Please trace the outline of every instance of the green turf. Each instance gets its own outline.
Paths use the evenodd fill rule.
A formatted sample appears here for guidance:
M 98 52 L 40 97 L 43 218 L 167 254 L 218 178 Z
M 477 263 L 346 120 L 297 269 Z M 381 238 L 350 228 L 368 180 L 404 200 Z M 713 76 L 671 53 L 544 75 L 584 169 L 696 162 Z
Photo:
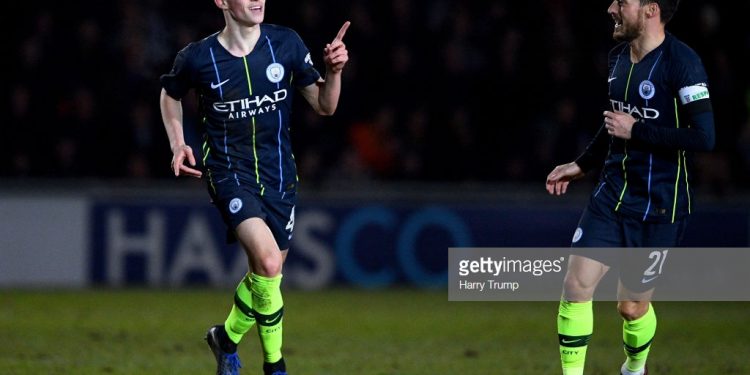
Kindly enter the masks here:
M 392 374 L 558 374 L 559 366 L 555 323 L 557 304 L 550 302 L 448 302 L 446 291 L 402 290 L 376 291 L 350 290 L 330 290 L 318 292 L 285 291 L 285 355 L 292 375 L 320 374 L 381 375 Z M 202 338 L 206 329 L 212 324 L 223 320 L 231 302 L 232 290 L 196 290 L 159 291 L 145 290 L 105 290 L 44 292 L 0 290 L 0 374 L 213 374 L 213 359 Z M 684 303 L 662 302 L 656 304 L 659 327 L 649 363 L 652 374 L 750 374 L 750 303 Z M 613 302 L 597 302 L 595 306 L 595 333 L 589 348 L 587 374 L 615 374 L 623 359 L 621 344 L 621 324 Z M 240 354 L 244 364 L 243 374 L 259 374 L 261 358 L 257 338 L 253 330 L 241 345 Z

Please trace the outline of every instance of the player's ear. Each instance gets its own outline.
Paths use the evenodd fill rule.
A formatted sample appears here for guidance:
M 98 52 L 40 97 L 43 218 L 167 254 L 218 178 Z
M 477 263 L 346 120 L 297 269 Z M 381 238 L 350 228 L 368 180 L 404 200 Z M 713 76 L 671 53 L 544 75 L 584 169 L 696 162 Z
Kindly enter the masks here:
M 647 4 L 646 15 L 647 17 L 651 18 L 658 14 L 659 8 L 659 6 L 657 2 L 649 2 L 651 3 Z
M 226 0 L 214 0 L 215 4 L 218 8 L 223 9 L 221 10 L 227 9 L 227 7 Z

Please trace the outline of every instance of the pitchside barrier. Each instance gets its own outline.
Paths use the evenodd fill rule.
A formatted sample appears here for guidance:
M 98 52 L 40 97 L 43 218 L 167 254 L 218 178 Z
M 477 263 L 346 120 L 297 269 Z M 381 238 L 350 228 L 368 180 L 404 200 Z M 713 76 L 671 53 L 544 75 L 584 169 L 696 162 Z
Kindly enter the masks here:
M 376 288 L 403 285 L 430 288 L 447 288 L 449 280 L 449 248 L 564 248 L 568 246 L 585 201 L 585 191 L 576 196 L 551 198 L 542 193 L 522 194 L 518 192 L 544 189 L 538 186 L 503 189 L 468 187 L 398 186 L 394 188 L 349 189 L 345 192 L 330 191 L 326 193 L 300 192 L 294 223 L 294 235 L 284 273 L 285 287 L 319 289 L 334 285 Z M 246 271 L 246 257 L 236 245 L 227 245 L 225 228 L 202 186 L 172 184 L 149 189 L 106 186 L 62 188 L 54 190 L 0 189 L 0 287 L 30 287 L 142 286 L 165 287 L 202 286 L 233 287 Z M 683 246 L 696 248 L 711 247 L 743 248 L 749 246 L 750 224 L 748 206 L 737 202 L 698 204 Z

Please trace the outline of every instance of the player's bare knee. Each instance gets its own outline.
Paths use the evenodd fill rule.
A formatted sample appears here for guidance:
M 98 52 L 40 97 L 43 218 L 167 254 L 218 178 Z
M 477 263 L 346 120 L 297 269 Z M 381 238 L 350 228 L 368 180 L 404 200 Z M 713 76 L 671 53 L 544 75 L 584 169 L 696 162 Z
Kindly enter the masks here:
M 261 256 L 256 267 L 255 272 L 262 276 L 269 277 L 274 277 L 281 273 L 282 263 L 282 259 L 280 251 L 270 251 Z
M 620 301 L 617 306 L 618 311 L 622 318 L 628 321 L 636 320 L 645 315 L 648 310 L 648 302 L 643 303 L 639 302 Z
M 574 275 L 567 274 L 564 279 L 564 283 L 563 283 L 566 299 L 573 301 L 581 301 L 590 300 L 594 290 L 595 286 L 589 285 L 585 283 L 579 278 Z

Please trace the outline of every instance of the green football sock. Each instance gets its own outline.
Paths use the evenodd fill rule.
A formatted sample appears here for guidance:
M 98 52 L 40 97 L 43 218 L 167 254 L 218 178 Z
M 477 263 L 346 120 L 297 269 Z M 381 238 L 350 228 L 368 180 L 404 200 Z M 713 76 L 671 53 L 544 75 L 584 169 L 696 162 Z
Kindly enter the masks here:
M 265 362 L 270 363 L 278 362 L 282 357 L 281 351 L 282 343 L 283 301 L 280 287 L 282 276 L 281 274 L 270 278 L 261 276 L 253 273 L 251 276 L 252 283 L 251 288 L 252 302 L 258 324 L 258 330 L 264 355 Z
M 625 320 L 623 323 L 623 337 L 624 349 L 626 356 L 626 366 L 629 371 L 637 371 L 641 369 L 645 366 L 652 340 L 654 338 L 657 326 L 657 321 L 653 306 L 649 303 L 649 308 L 645 315 L 636 320 L 630 321 Z
M 588 343 L 593 333 L 593 304 L 591 301 L 578 303 L 561 300 L 559 310 L 557 322 L 558 330 L 559 345 L 563 375 L 582 375 L 584 367 Z
M 246 275 L 237 287 L 234 297 L 234 303 L 230 312 L 224 324 L 225 330 L 230 339 L 237 345 L 244 335 L 254 325 L 256 321 L 252 307 L 252 303 L 251 288 L 252 282 L 249 275 Z

